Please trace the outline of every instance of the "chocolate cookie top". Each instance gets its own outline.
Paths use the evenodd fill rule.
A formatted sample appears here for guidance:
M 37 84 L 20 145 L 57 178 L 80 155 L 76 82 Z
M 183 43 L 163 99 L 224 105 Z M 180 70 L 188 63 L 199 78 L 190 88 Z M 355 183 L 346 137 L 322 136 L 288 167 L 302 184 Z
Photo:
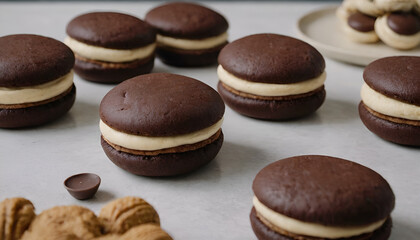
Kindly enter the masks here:
M 100 105 L 100 119 L 113 129 L 127 133 L 144 136 L 170 136 L 186 134 L 203 129 L 212 125 L 219 121 L 223 116 L 225 108 L 224 104 L 218 93 L 207 85 L 197 80 L 184 76 L 166 73 L 155 73 L 135 77 L 125 81 L 114 88 L 104 97 Z
M 420 57 L 412 56 L 397 56 L 393 57 L 388 57 L 376 60 L 368 65 L 364 70 L 363 77 L 368 86 L 369 86 L 376 91 L 391 98 L 404 102 L 420 106 Z
M 286 36 L 274 34 L 258 34 L 245 37 L 235 41 L 225 46 L 220 53 L 218 60 L 225 70 L 234 75 L 242 79 L 255 82 L 284 84 L 305 81 L 319 76 L 325 70 L 325 62 L 323 56 L 314 48 L 310 45 L 300 40 Z
M 358 12 L 351 14 L 348 19 L 348 23 L 350 27 L 358 31 L 363 32 L 367 32 L 374 31 L 374 26 L 376 18 L 359 12 Z
M 261 170 L 255 178 L 252 187 L 255 195 L 264 205 L 278 213 L 303 221 L 335 226 L 353 226 L 369 224 L 387 218 L 394 207 L 395 197 L 387 181 L 374 171 L 359 164 L 346 160 L 332 157 L 315 155 L 307 155 L 288 158 L 272 163 Z
M 66 29 L 67 34 L 72 38 L 84 43 L 91 45 L 114 49 L 131 49 L 145 46 L 156 41 L 156 32 L 153 28 L 143 21 L 133 16 L 125 14 L 113 12 L 93 12 L 78 16 L 69 22 Z
M 420 17 L 413 13 L 395 12 L 396 13 L 392 13 L 387 16 L 387 23 L 390 28 L 395 32 L 402 35 L 413 35 L 419 32 L 420 30 Z
M 73 67 L 75 60 L 73 52 L 66 45 L 61 42 L 51 38 L 36 35 L 24 34 L 11 35 L 0 37 L 0 87 L 22 87 L 38 85 L 55 80 L 69 73 Z
M 197 4 L 184 2 L 174 2 L 172 3 L 168 3 L 157 7 L 149 11 L 145 17 L 145 21 L 157 29 L 160 34 L 177 38 L 198 39 L 206 38 L 219 35 L 227 31 L 228 27 L 228 22 L 222 15 L 208 8 Z

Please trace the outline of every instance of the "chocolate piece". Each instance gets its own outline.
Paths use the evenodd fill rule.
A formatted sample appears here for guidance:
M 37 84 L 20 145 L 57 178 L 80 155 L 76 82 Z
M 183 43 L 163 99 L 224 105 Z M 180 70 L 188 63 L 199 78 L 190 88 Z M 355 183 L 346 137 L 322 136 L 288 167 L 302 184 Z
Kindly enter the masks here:
M 72 51 L 64 44 L 54 39 L 36 35 L 22 34 L 11 35 L 0 37 L 0 87 L 24 87 L 38 85 L 55 80 L 69 73 L 73 67 L 75 59 Z
M 227 43 L 226 43 L 210 49 L 196 50 L 185 50 L 166 47 L 159 47 L 156 51 L 157 55 L 159 56 L 160 60 L 166 64 L 178 67 L 198 67 L 211 65 L 217 63 L 217 59 L 220 51 Z
M 201 148 L 194 150 L 180 153 L 160 154 L 155 156 L 135 155 L 119 151 L 113 148 L 101 137 L 101 144 L 104 151 L 110 160 L 119 167 L 131 173 L 144 176 L 173 176 L 187 173 L 205 165 L 215 158 L 221 147 L 223 142 L 223 134 L 222 132 L 217 140 Z
M 388 57 L 376 60 L 368 65 L 364 70 L 363 77 L 366 83 L 374 90 L 388 97 L 407 103 L 420 106 L 420 84 L 419 80 L 420 72 L 420 57 L 412 56 L 397 56 L 393 57 Z
M 369 32 L 374 31 L 374 26 L 376 18 L 359 12 L 355 12 L 348 17 L 348 25 L 352 28 L 360 32 Z
M 166 3 L 151 10 L 146 14 L 145 21 L 157 29 L 160 34 L 171 37 L 189 39 L 201 39 L 219 35 L 227 31 L 228 27 L 228 23 L 224 17 L 218 13 L 208 8 L 194 3 L 180 2 L 175 2 L 173 3 Z
M 77 199 L 82 200 L 88 199 L 93 197 L 97 191 L 101 182 L 101 180 L 99 176 L 95 174 L 91 173 L 82 173 L 80 174 L 74 175 L 68 178 L 64 181 L 64 185 L 67 190 L 73 197 Z
M 76 55 L 76 60 L 74 69 L 77 74 L 84 79 L 89 81 L 101 83 L 119 83 L 127 79 L 140 75 L 150 73 L 153 68 L 154 64 L 154 56 L 130 62 L 118 63 L 112 63 L 108 62 L 96 61 L 84 58 Z
M 325 99 L 326 93 L 324 88 L 322 88 L 308 96 L 286 100 L 263 100 L 243 97 L 233 93 L 226 89 L 219 80 L 218 87 L 218 92 L 228 106 L 239 113 L 250 117 L 269 120 L 286 120 L 306 116 L 316 111 L 321 106 Z
M 256 215 L 255 207 L 251 209 L 250 218 L 252 228 L 255 234 L 259 240 L 293 240 L 297 238 L 289 237 L 278 233 L 274 231 L 265 225 Z M 392 225 L 392 219 L 388 217 L 388 219 L 382 226 L 382 227 L 376 230 L 372 233 L 362 234 L 362 235 L 346 238 L 340 238 L 340 240 L 384 240 L 388 239 L 391 233 Z M 299 236 L 299 240 L 324 240 L 324 238 L 319 238 L 304 236 Z
M 413 35 L 419 32 L 420 32 L 420 17 L 413 13 L 399 12 L 393 12 L 395 13 L 390 13 L 387 17 L 387 23 L 390 29 L 391 29 L 395 32 L 402 35 Z
M 62 97 L 54 101 L 44 104 L 31 107 L 22 108 L 14 109 L 4 109 L 0 108 L 0 128 L 18 128 L 31 127 L 41 125 L 55 120 L 61 116 L 68 112 L 75 102 L 76 90 L 75 86 L 73 85 L 72 89 L 69 93 Z
M 329 226 L 360 226 L 376 222 L 388 218 L 395 205 L 395 197 L 387 181 L 376 172 L 366 167 L 351 161 L 327 156 L 309 155 L 288 158 L 272 163 L 261 170 L 255 177 L 252 188 L 255 195 L 261 203 L 274 211 L 289 217 L 306 222 L 316 223 Z
M 223 117 L 225 107 L 223 102 L 218 93 L 210 87 L 200 81 L 187 77 L 179 75 L 164 73 L 154 73 L 140 76 L 127 80 L 112 89 L 103 99 L 100 105 L 100 117 L 102 121 L 112 128 L 119 131 L 131 134 L 145 136 L 170 136 L 186 134 L 206 128 L 215 124 Z
M 113 12 L 93 12 L 78 16 L 72 20 L 70 22 L 67 26 L 66 31 L 69 36 L 81 42 L 91 45 L 114 49 L 132 49 L 145 46 L 155 42 L 156 38 L 156 33 L 154 29 L 144 22 L 136 17 L 125 14 Z
M 413 146 L 420 146 L 420 126 L 416 126 L 402 123 L 398 123 L 387 120 L 379 117 L 375 115 L 368 111 L 367 107 L 361 101 L 358 108 L 360 118 L 366 127 L 372 132 L 385 140 L 393 142 L 399 144 Z
M 225 70 L 239 78 L 249 81 L 265 83 L 283 84 L 300 82 L 318 77 L 324 72 L 325 66 L 325 62 L 321 54 L 314 48 L 310 45 L 300 40 L 286 36 L 274 34 L 257 34 L 245 37 L 235 41 L 224 47 L 220 53 L 218 60 Z

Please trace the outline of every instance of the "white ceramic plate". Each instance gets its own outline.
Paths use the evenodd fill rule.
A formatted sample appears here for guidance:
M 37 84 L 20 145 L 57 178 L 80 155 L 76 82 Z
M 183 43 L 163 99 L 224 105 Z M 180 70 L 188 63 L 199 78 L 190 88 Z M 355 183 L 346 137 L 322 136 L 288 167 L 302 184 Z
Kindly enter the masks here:
M 297 27 L 300 38 L 314 46 L 323 54 L 327 57 L 341 61 L 364 66 L 379 58 L 390 56 L 403 55 L 409 55 L 420 56 L 420 47 L 406 51 L 399 51 L 388 46 L 381 42 L 372 44 L 364 44 L 352 42 L 341 32 L 339 19 L 335 16 L 336 7 L 330 7 L 311 12 L 305 15 L 299 19 Z

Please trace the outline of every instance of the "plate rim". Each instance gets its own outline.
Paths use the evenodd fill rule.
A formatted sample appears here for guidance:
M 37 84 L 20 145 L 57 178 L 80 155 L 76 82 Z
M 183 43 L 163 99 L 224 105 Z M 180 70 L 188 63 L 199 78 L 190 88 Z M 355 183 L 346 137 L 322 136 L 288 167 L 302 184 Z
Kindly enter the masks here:
M 389 56 L 404 55 L 416 55 L 407 53 L 401 51 L 396 54 L 379 56 L 378 55 L 372 56 L 370 52 L 360 51 L 355 51 L 353 50 L 330 45 L 326 43 L 316 40 L 306 33 L 304 29 L 308 26 L 306 23 L 308 20 L 308 18 L 313 18 L 318 19 L 326 15 L 335 14 L 335 12 L 340 5 L 330 5 L 322 8 L 316 9 L 305 14 L 299 18 L 296 24 L 296 27 L 298 35 L 301 39 L 309 43 L 320 50 L 326 56 L 332 59 L 361 66 L 366 66 L 371 62 L 377 59 Z M 399 50 L 393 49 L 395 51 Z M 354 59 L 358 59 L 357 61 Z

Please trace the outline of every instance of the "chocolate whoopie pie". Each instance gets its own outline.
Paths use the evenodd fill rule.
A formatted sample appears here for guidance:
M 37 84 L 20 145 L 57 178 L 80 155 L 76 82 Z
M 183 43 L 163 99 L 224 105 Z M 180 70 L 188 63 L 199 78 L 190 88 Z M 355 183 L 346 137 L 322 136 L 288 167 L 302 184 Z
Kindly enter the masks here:
M 312 113 L 318 109 L 324 101 L 326 93 L 324 87 L 324 82 L 326 78 L 324 58 L 315 48 L 300 40 L 286 36 L 274 34 L 256 34 L 239 39 L 229 44 L 222 49 L 218 59 L 219 63 L 218 72 L 219 81 L 218 86 L 218 91 L 227 105 L 239 113 L 254 118 L 273 120 L 283 120 L 301 117 Z
M 399 144 L 415 146 L 420 146 L 420 57 L 410 56 L 398 56 L 384 58 L 374 61 L 365 68 L 363 76 L 365 82 L 361 90 L 361 96 L 362 100 L 359 105 L 359 114 L 362 121 L 368 129 L 383 139 Z
M 194 67 L 215 64 L 219 53 L 223 46 L 227 44 L 228 36 L 227 34 L 228 24 L 227 20 L 220 14 L 208 8 L 194 3 L 180 2 L 173 2 L 161 5 L 149 11 L 145 17 L 145 21 L 157 29 L 158 33 L 157 38 L 158 47 L 157 52 L 158 57 L 166 64 L 181 67 Z
M 70 48 L 61 42 L 51 38 L 36 35 L 24 34 L 0 36 L 0 128 L 19 128 L 37 126 L 54 120 L 65 114 L 73 106 L 75 99 L 76 91 L 73 81 L 73 73 L 72 69 L 75 61 L 74 55 Z
M 156 73 L 139 76 L 125 81 L 114 88 L 104 97 L 100 105 L 100 116 L 101 144 L 107 156 L 118 166 L 132 173 L 147 176 L 168 176 L 186 173 L 198 168 L 212 160 L 220 150 L 223 140 L 223 134 L 221 128 L 225 106 L 218 93 L 210 87 L 200 81 L 184 76 L 165 73 Z
M 78 16 L 68 23 L 66 30 L 68 36 L 64 41 L 75 53 L 76 57 L 75 70 L 78 75 L 89 81 L 104 83 L 118 83 L 129 78 L 142 74 L 150 73 L 154 65 L 154 60 L 156 43 L 156 31 L 146 23 L 136 17 L 125 14 L 113 12 L 93 12 Z
M 263 240 L 291 240 L 295 239 L 306 240 L 337 239 L 356 240 L 387 240 L 391 232 L 392 223 L 390 214 L 395 204 L 395 197 L 392 190 L 386 180 L 373 170 L 354 162 L 338 158 L 316 155 L 308 155 L 306 156 L 297 156 L 277 161 L 263 168 L 255 177 L 252 188 L 254 193 L 253 204 L 250 217 L 252 227 L 258 239 Z

